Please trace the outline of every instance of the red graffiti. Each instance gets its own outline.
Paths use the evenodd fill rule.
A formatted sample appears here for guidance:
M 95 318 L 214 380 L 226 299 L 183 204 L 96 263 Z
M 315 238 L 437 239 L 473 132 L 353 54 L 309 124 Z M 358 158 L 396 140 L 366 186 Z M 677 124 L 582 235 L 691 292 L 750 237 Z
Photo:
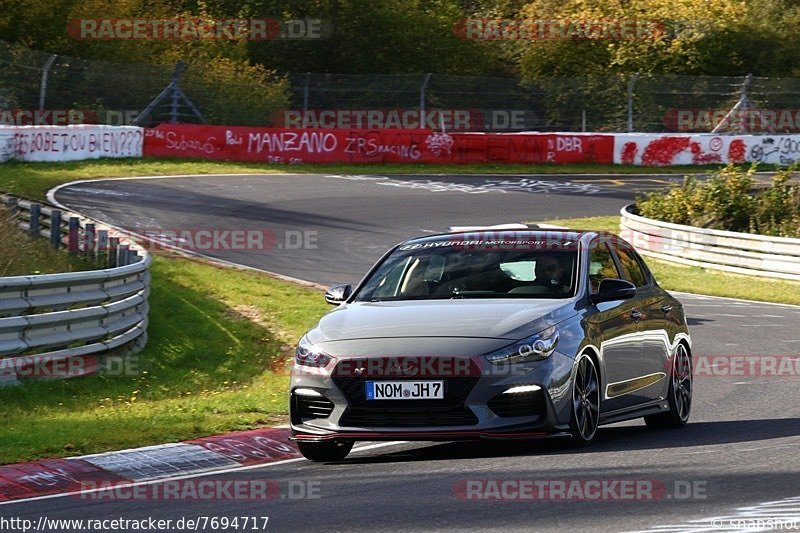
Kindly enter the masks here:
M 621 156 L 622 164 L 635 164 L 635 160 L 638 149 L 637 142 L 627 142 L 623 147 Z
M 728 153 L 728 163 L 741 163 L 745 161 L 746 153 L 746 145 L 743 139 L 737 139 L 730 142 Z
M 676 156 L 689 147 L 690 141 L 690 137 L 664 137 L 650 142 L 645 149 L 642 158 L 642 164 L 647 165 L 661 166 L 672 164 Z
M 690 143 L 690 148 L 692 155 L 692 164 L 704 164 L 721 162 L 721 156 L 718 154 L 708 154 L 704 153 L 700 144 L 696 142 Z

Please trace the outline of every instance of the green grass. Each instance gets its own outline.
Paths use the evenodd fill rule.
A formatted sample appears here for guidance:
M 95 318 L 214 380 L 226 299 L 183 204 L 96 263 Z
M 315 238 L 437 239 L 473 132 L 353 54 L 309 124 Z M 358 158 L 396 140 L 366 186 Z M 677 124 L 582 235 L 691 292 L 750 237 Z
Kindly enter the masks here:
M 690 266 L 679 265 L 651 258 L 646 258 L 647 263 L 660 285 L 667 290 L 762 301 L 800 305 L 800 282 L 765 279 Z M 593 217 L 550 220 L 541 222 L 578 229 L 605 231 L 619 234 L 620 216 Z
M 131 359 L 129 376 L 99 376 L 57 381 L 29 381 L 25 386 L 0 389 L 0 402 L 3 406 L 3 426 L 0 432 L 0 463 L 83 454 L 180 440 L 283 422 L 287 411 L 288 364 L 291 360 L 292 344 L 329 308 L 319 291 L 280 281 L 256 272 L 220 268 L 201 261 L 156 256 L 152 268 L 152 288 L 150 303 L 149 341 L 145 349 Z
M 357 165 L 353 164 L 283 165 L 260 163 L 219 162 L 203 160 L 171 159 L 101 159 L 101 160 L 54 163 L 7 162 L 0 165 L 0 191 L 17 194 L 28 198 L 43 199 L 47 190 L 59 184 L 75 180 L 140 175 L 210 174 L 219 173 L 301 173 L 402 174 L 447 174 L 451 173 L 472 174 L 493 173 L 502 174 L 533 173 L 551 174 L 580 173 L 621 174 L 660 173 L 682 174 L 700 172 L 721 168 L 721 165 L 697 166 L 653 167 L 590 164 L 540 165 L 518 164 L 478 164 L 462 165 L 412 164 L 385 164 Z

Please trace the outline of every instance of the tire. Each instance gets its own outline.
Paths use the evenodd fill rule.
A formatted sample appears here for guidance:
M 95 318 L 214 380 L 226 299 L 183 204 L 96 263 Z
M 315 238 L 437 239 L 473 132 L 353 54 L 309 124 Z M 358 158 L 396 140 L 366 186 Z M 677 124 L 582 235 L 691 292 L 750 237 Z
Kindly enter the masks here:
M 599 424 L 600 408 L 600 386 L 599 375 L 594 361 L 588 355 L 584 355 L 578 360 L 576 373 L 572 386 L 572 404 L 570 426 L 571 439 L 574 445 L 587 446 L 595 439 Z
M 670 429 L 683 427 L 687 424 L 691 410 L 693 385 L 692 380 L 692 364 L 691 357 L 686 347 L 681 342 L 676 349 L 670 369 L 670 384 L 668 394 L 669 411 L 644 417 L 647 427 L 651 429 Z
M 297 443 L 300 453 L 307 459 L 316 462 L 330 462 L 343 460 L 349 453 L 353 447 L 354 441 L 344 440 L 336 440 L 334 441 L 313 442 L 299 441 Z

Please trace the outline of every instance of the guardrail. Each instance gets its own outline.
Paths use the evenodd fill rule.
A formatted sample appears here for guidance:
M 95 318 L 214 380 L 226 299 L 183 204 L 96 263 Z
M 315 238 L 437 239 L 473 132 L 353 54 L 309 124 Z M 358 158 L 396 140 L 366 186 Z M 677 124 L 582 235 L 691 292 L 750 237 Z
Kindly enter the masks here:
M 123 357 L 141 350 L 146 342 L 151 256 L 133 243 L 125 243 L 111 229 L 101 227 L 79 215 L 0 194 L 0 199 L 19 216 L 20 226 L 34 236 L 46 236 L 54 247 L 64 246 L 73 254 L 94 255 L 95 260 L 107 263 L 108 268 L 88 271 L 26 276 L 0 277 L 0 386 L 16 384 L 27 378 L 55 378 L 79 376 L 102 370 L 109 365 L 111 355 Z
M 800 281 L 800 239 L 768 236 L 710 229 L 669 223 L 643 217 L 635 214 L 635 204 L 630 204 L 621 209 L 620 233 L 643 255 L 681 264 L 756 276 Z

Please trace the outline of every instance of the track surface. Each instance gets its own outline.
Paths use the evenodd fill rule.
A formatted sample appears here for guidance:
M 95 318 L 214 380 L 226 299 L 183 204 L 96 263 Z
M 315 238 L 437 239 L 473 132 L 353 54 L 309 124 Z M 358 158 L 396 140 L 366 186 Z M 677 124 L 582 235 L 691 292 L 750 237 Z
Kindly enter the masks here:
M 800 495 L 800 406 L 796 377 L 725 377 L 705 375 L 696 378 L 692 423 L 683 430 L 652 432 L 636 421 L 601 428 L 598 443 L 587 449 L 568 449 L 559 441 L 496 443 L 405 443 L 354 453 L 343 463 L 320 465 L 301 460 L 247 471 L 216 475 L 209 479 L 263 479 L 319 482 L 320 498 L 300 501 L 244 502 L 81 501 L 76 496 L 0 507 L 0 515 L 59 518 L 242 516 L 270 516 L 270 530 L 480 530 L 625 531 L 672 525 L 678 530 L 711 526 L 710 517 L 732 515 L 738 508 Z M 442 230 L 452 224 L 493 223 L 615 213 L 639 191 L 662 187 L 675 177 L 502 176 L 466 177 L 441 176 L 341 177 L 284 175 L 204 177 L 88 183 L 65 188 L 56 197 L 68 207 L 118 225 L 134 228 L 267 228 L 280 237 L 284 231 L 318 231 L 318 248 L 260 253 L 221 251 L 208 254 L 320 283 L 355 281 L 387 247 L 411 235 Z M 798 359 L 800 308 L 682 295 L 693 334 L 695 355 L 786 355 Z M 653 480 L 670 494 L 655 501 L 465 501 L 453 495 L 458 482 L 489 479 L 582 480 Z M 694 483 L 702 492 L 684 500 L 676 492 L 676 484 Z M 782 513 L 800 517 L 800 501 L 781 505 Z

